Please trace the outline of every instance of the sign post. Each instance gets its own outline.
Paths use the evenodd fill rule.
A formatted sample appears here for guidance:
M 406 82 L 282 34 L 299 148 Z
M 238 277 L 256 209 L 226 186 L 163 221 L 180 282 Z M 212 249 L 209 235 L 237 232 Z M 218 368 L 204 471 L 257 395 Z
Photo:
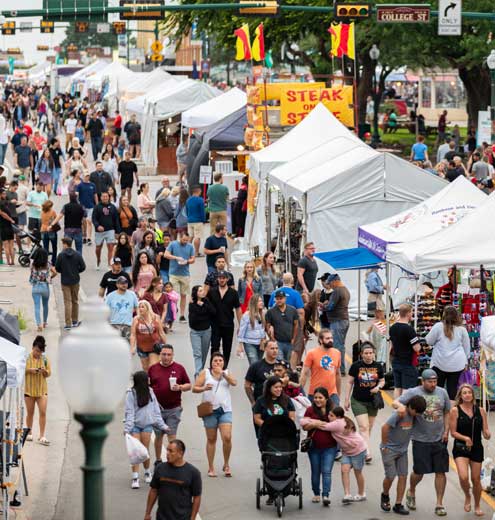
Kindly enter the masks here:
M 438 21 L 438 35 L 459 36 L 462 34 L 462 0 L 439 0 Z
M 206 198 L 207 186 L 211 184 L 212 180 L 212 174 L 213 170 L 211 165 L 207 165 L 200 166 L 199 180 L 200 184 L 203 184 L 203 197 L 206 202 Z
M 376 4 L 377 22 L 384 23 L 428 23 L 430 20 L 430 5 L 405 4 Z

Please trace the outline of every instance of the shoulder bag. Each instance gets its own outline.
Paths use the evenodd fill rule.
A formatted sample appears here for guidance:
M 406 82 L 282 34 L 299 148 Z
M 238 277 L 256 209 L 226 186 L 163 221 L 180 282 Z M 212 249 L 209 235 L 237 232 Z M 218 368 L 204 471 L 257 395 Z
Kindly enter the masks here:
M 372 401 L 373 407 L 378 410 L 383 409 L 385 406 L 384 400 L 380 390 L 379 391 L 373 394 L 372 395 L 373 400 Z M 369 381 L 369 375 L 368 371 L 366 367 L 363 368 L 365 369 Z M 377 384 L 378 386 L 379 382 L 379 380 Z
M 313 446 L 313 441 L 312 437 L 315 431 L 315 429 L 314 429 L 309 433 L 308 433 L 307 437 L 301 441 L 300 450 L 301 452 L 305 453 L 309 451 Z
M 197 414 L 199 418 L 201 418 L 209 416 L 213 414 L 213 403 L 209 401 L 204 401 L 197 405 Z M 219 385 L 221 381 L 221 379 L 219 380 L 217 384 L 214 394 L 218 391 Z

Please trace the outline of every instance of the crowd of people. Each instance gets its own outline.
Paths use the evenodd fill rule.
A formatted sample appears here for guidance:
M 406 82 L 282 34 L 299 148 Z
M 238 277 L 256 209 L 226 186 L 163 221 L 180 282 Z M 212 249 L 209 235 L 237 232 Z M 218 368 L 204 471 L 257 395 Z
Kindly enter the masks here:
M 154 468 L 149 457 L 144 463 L 144 482 L 151 485 L 144 519 L 148 518 L 158 497 L 159 519 L 194 519 L 199 509 L 202 489 L 200 471 L 184 461 L 185 445 L 177 437 L 182 418 L 182 394 L 189 391 L 202 395 L 196 414 L 204 421 L 208 478 L 218 477 L 215 461 L 218 435 L 222 445 L 222 474 L 233 478 L 231 466 L 233 409 L 232 395 L 239 383 L 229 369 L 235 342 L 235 355 L 245 359 L 244 391 L 252 409 L 253 430 L 256 437 L 268 417 L 286 415 L 308 436 L 307 451 L 311 469 L 312 502 L 330 506 L 334 461 L 340 460 L 344 504 L 366 501 L 365 465 L 372 463 L 379 447 L 385 474 L 379 507 L 403 516 L 416 508 L 416 488 L 425 474 L 435 474 L 435 515 L 446 516 L 444 497 L 449 461 L 446 440 L 454 438 L 453 454 L 465 500 L 464 511 L 471 511 L 471 478 L 475 515 L 482 516 L 480 474 L 483 457 L 482 437 L 491 438 L 485 411 L 476 404 L 473 387 L 457 384 L 469 356 L 466 332 L 454 307 L 443 308 L 443 321 L 434 326 L 425 340 L 433 347 L 432 367 L 418 374 L 416 359 L 420 344 L 412 322 L 412 307 L 403 303 L 390 333 L 395 410 L 382 426 L 380 447 L 371 445 L 371 433 L 376 419 L 384 405 L 382 392 L 389 363 L 388 347 L 371 341 L 358 343 L 358 353 L 352 361 L 346 354 L 350 293 L 338 274 L 324 273 L 317 285 L 318 270 L 313 242 L 305 244 L 295 274 L 279 270 L 272 250 L 245 262 L 237 282 L 231 270 L 231 244 L 227 231 L 227 205 L 232 195 L 217 172 L 204 200 L 200 186 L 173 185 L 165 175 L 156 194 L 139 178 L 140 126 L 134 116 L 125 125 L 117 111 L 109 129 L 106 112 L 65 95 L 48 102 L 46 91 L 5 89 L 0 114 L 0 140 L 7 139 L 0 165 L 10 142 L 15 169 L 9 182 L 4 175 L 0 191 L 0 236 L 7 263 L 13 266 L 15 250 L 33 246 L 30 276 L 37 334 L 26 368 L 27 425 L 32 429 L 35 404 L 39 411 L 39 443 L 49 445 L 45 433 L 48 377 L 52 374 L 43 335 L 48 322 L 48 306 L 52 278 L 60 276 L 64 307 L 64 331 L 79 327 L 79 288 L 89 255 L 95 254 L 97 271 L 104 270 L 97 292 L 110 309 L 110 323 L 129 343 L 130 353 L 138 358 L 142 369 L 133 374 L 133 383 L 125 397 L 124 432 L 139 440 L 149 451 L 154 434 Z M 384 317 L 384 286 L 376 269 L 367 273 L 368 305 L 375 315 L 371 329 Z M 173 330 L 188 325 L 194 374 L 174 359 Z M 206 275 L 202 284 L 193 284 L 191 265 L 202 262 Z M 140 488 L 139 464 L 131 467 L 131 489 Z M 478 179 L 490 176 L 481 172 L 475 152 L 471 157 L 473 175 Z M 420 146 L 413 148 L 412 160 L 428 160 L 427 150 Z M 408 445 L 412 438 L 413 465 L 408 487 Z M 393 506 L 389 492 L 397 476 L 397 493 Z M 161 463 L 164 435 L 168 441 L 166 463 Z M 57 212 L 53 201 L 56 196 L 67 197 Z M 209 211 L 209 235 L 202 244 L 206 224 Z M 357 491 L 353 494 L 350 473 L 355 475 Z M 306 350 L 312 338 L 317 338 L 317 347 Z M 33 133 L 28 121 L 38 124 Z

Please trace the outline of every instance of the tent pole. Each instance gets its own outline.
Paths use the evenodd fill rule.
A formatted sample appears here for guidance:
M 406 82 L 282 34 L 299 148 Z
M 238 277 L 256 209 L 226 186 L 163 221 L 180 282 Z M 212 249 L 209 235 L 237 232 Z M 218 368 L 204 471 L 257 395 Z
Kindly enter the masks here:
M 418 315 L 417 317 L 418 311 L 418 295 L 419 281 L 419 277 L 416 276 L 415 279 L 416 285 L 415 289 L 414 306 L 414 329 L 416 330 L 417 329 Z
M 386 300 L 385 304 L 386 320 L 386 336 L 387 340 L 389 339 L 390 321 L 390 269 L 390 265 L 387 261 L 386 266 L 386 283 L 385 294 Z
M 269 186 L 269 179 L 268 174 L 265 183 L 266 195 L 265 193 L 266 203 L 265 215 L 266 217 L 266 230 L 267 244 L 266 251 L 271 251 L 271 239 L 272 241 L 271 232 L 272 225 L 271 218 L 272 214 L 271 209 L 271 196 Z
M 358 336 L 357 340 L 359 345 L 361 330 L 361 269 L 358 269 L 358 325 L 357 336 Z
M 285 211 L 285 232 L 287 239 L 287 243 L 286 241 L 287 246 L 286 263 L 286 272 L 292 272 L 291 267 L 291 251 L 290 228 L 290 198 L 284 201 Z
M 302 251 L 303 249 L 304 244 L 308 241 L 307 232 L 307 194 L 306 192 L 303 196 L 303 203 L 302 230 L 302 242 L 300 250 Z

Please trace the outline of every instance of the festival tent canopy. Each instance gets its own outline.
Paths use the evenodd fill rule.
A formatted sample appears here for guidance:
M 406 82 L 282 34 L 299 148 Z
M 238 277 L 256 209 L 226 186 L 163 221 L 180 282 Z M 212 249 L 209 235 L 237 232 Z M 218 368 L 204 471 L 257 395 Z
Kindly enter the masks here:
M 93 75 L 107 67 L 111 63 L 106 60 L 97 60 L 74 73 L 71 77 L 70 81 L 67 88 L 68 91 L 72 90 L 77 84 L 83 84 L 87 78 Z
M 485 202 L 487 195 L 480 190 L 463 176 L 459 176 L 454 182 L 450 183 L 437 193 L 420 204 L 391 217 L 359 227 L 358 244 L 368 248 L 383 259 L 385 259 L 388 244 L 411 241 L 428 236 L 456 222 Z
M 86 96 L 89 89 L 100 89 L 106 82 L 103 98 L 105 95 L 112 96 L 117 96 L 128 82 L 133 81 L 136 74 L 116 60 L 103 69 L 102 69 L 88 77 L 81 94 L 83 98 Z
M 247 102 L 247 98 L 246 93 L 235 87 L 219 96 L 211 99 L 186 111 L 182 115 L 182 125 L 193 129 L 208 127 L 218 122 L 237 111 L 245 107 Z
M 0 336 L 0 360 L 5 361 L 7 365 L 7 387 L 17 387 L 21 386 L 24 379 L 27 354 L 25 348 L 21 346 L 11 342 Z
M 314 255 L 337 271 L 342 270 L 353 270 L 368 269 L 376 267 L 384 263 L 384 261 L 368 249 L 360 247 L 354 248 L 328 252 L 316 253 Z
M 42 80 L 45 80 L 50 73 L 53 65 L 50 61 L 44 61 L 34 66 L 27 71 L 28 77 L 29 82 L 33 83 L 34 82 Z
M 158 122 L 182 113 L 187 110 L 208 100 L 219 95 L 220 91 L 204 82 L 186 79 L 161 92 L 146 95 L 143 118 L 142 139 L 142 157 L 144 162 L 151 166 L 157 166 Z
M 454 265 L 460 268 L 479 268 L 480 264 L 487 268 L 495 268 L 495 236 L 487 230 L 487 225 L 492 221 L 495 214 L 495 194 L 492 194 L 476 209 L 457 222 L 427 237 L 405 243 L 389 245 L 387 252 L 387 261 L 397 265 L 409 272 L 417 274 L 446 269 Z

